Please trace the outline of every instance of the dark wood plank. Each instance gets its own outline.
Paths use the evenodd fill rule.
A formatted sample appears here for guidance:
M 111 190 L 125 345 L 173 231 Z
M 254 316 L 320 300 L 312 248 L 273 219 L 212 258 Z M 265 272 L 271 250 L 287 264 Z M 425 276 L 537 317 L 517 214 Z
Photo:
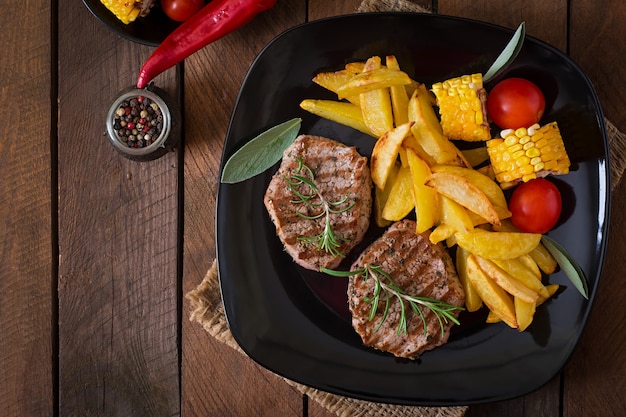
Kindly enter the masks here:
M 49 2 L 39 0 L 29 4 L 26 12 L 22 3 L 12 2 L 1 5 L 0 22 L 0 72 L 2 79 L 0 90 L 0 100 L 3 104 L 0 110 L 0 179 L 0 262 L 0 357 L 0 409 L 5 416 L 48 416 L 53 408 L 54 368 L 50 360 L 53 356 L 53 319 L 53 246 L 51 205 L 51 152 L 50 145 L 52 113 L 50 98 L 52 83 L 51 65 L 50 20 L 51 12 Z M 20 30 L 28 26 L 28 31 Z
M 504 2 L 484 0 L 468 2 L 461 0 L 439 0 L 438 5 L 438 13 L 463 17 L 491 23 L 515 29 L 521 22 L 525 22 L 526 34 L 540 39 L 551 44 L 564 52 L 567 45 L 567 14 L 563 12 L 568 8 L 566 0 L 543 1 L 539 0 L 521 1 L 517 0 Z
M 626 318 L 626 310 L 622 307 L 626 302 L 626 289 L 623 284 L 623 263 L 626 256 L 626 242 L 623 237 L 626 224 L 623 208 L 626 204 L 626 185 L 623 180 L 613 192 L 608 251 L 601 283 L 585 332 L 565 371 L 563 402 L 563 416 L 601 415 L 608 416 L 621 416 L 626 414 L 626 359 L 623 347 L 626 342 L 626 328 L 620 325 Z M 599 3 L 589 0 L 571 1 L 570 22 L 570 55 L 580 66 L 594 84 L 606 117 L 614 123 L 622 132 L 626 131 L 626 91 L 622 84 L 626 76 L 626 59 L 623 54 L 626 49 L 626 27 L 622 24 L 626 16 L 626 5 L 623 1 L 615 0 Z
M 284 30 L 305 21 L 304 2 L 278 2 L 274 8 L 256 17 L 250 24 L 204 48 L 185 62 L 185 105 L 186 109 L 184 167 L 185 204 L 183 292 L 187 293 L 200 283 L 215 257 L 215 199 L 217 190 L 219 163 L 230 115 L 245 75 L 256 56 L 267 42 Z M 303 396 L 279 377 L 259 366 L 242 354 L 214 339 L 199 325 L 184 319 L 182 325 L 182 411 L 184 415 L 235 416 L 269 415 L 278 416 L 301 416 L 303 411 Z M 190 310 L 185 299 L 183 307 L 184 314 Z
M 141 163 L 130 161 L 117 154 L 103 137 L 104 119 L 108 106 L 118 92 L 134 83 L 140 66 L 151 50 L 122 39 L 110 31 L 73 0 L 59 1 L 59 250 L 60 254 L 59 269 L 59 415 L 113 415 L 146 416 L 179 414 L 178 306 L 180 297 L 177 273 L 178 239 L 178 155 L 172 152 L 157 161 Z M 156 84 L 172 92 L 177 88 L 173 70 L 156 79 Z

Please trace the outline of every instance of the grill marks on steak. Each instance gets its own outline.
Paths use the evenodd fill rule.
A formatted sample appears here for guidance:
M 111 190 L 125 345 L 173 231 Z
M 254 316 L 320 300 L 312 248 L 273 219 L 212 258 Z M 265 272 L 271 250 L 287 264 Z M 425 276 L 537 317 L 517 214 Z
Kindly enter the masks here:
M 354 203 L 353 207 L 346 211 L 330 215 L 331 227 L 340 238 L 338 251 L 345 255 L 362 240 L 369 226 L 372 203 L 372 184 L 367 159 L 359 154 L 354 147 L 350 147 L 333 140 L 317 136 L 301 135 L 285 150 L 280 167 L 271 180 L 264 197 L 264 203 L 272 221 L 276 227 L 276 231 L 286 250 L 297 264 L 305 268 L 318 271 L 320 267 L 335 268 L 340 264 L 343 258 L 319 249 L 317 243 L 306 243 L 298 239 L 313 237 L 323 232 L 326 220 L 324 215 L 314 220 L 304 218 L 298 215 L 298 211 L 308 215 L 317 215 L 323 208 L 311 208 L 303 204 L 296 204 L 292 201 L 297 198 L 290 189 L 285 179 L 295 174 L 298 168 L 300 157 L 304 164 L 312 169 L 319 192 L 328 202 L 337 202 L 347 197 L 346 203 L 336 208 L 344 208 Z M 298 190 L 309 195 L 311 189 L 305 185 L 300 185 Z
M 419 235 L 415 233 L 415 221 L 404 220 L 391 225 L 386 232 L 366 249 L 352 265 L 352 271 L 361 269 L 368 265 L 379 266 L 392 277 L 395 282 L 406 294 L 437 299 L 456 306 L 464 306 L 465 295 L 450 256 L 443 246 L 431 244 L 428 238 L 428 232 Z M 453 322 L 444 323 L 444 332 L 442 337 L 440 324 L 434 313 L 426 307 L 422 307 L 426 323 L 426 335 L 424 331 L 424 323 L 419 315 L 412 311 L 409 304 L 405 302 L 407 322 L 407 334 L 397 332 L 401 309 L 400 302 L 395 296 L 391 296 L 390 307 L 385 321 L 380 325 L 385 307 L 385 300 L 382 294 L 374 320 L 369 321 L 369 316 L 372 305 L 364 300 L 374 297 L 374 279 L 364 280 L 364 275 L 355 275 L 349 278 L 348 293 L 348 302 L 352 317 L 352 325 L 362 339 L 364 344 L 403 358 L 415 358 L 425 351 L 430 350 L 447 342 Z

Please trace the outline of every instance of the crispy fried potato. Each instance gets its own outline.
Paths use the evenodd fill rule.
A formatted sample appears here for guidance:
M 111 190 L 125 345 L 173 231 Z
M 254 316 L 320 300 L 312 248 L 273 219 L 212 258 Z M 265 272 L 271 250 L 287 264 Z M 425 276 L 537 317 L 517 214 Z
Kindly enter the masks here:
M 491 278 L 494 282 L 511 295 L 524 301 L 530 303 L 534 303 L 539 298 L 539 294 L 527 287 L 492 261 L 481 256 L 474 255 L 476 261 L 485 274 Z
M 554 295 L 559 288 L 559 284 L 550 284 L 545 286 L 546 289 L 548 294 L 547 297 L 543 296 L 539 296 L 541 297 L 537 300 L 537 306 L 541 305 Z
M 394 85 L 389 87 L 390 91 L 393 115 L 394 119 L 394 125 L 397 126 L 408 122 L 408 107 L 409 97 L 405 85 Z M 392 70 L 400 70 L 399 64 L 395 56 L 386 56 L 386 67 Z
M 379 138 L 374 146 L 370 160 L 371 174 L 374 183 L 379 189 L 384 189 L 387 178 L 392 167 L 398 157 L 398 153 L 404 139 L 410 132 L 411 123 L 407 123 L 388 131 Z
M 415 122 L 412 129 L 412 134 L 424 150 L 439 164 L 464 165 L 458 156 L 456 148 L 443 134 L 440 123 L 432 106 L 431 99 L 428 91 L 424 85 L 420 84 L 409 100 L 408 109 L 408 119 Z
M 474 228 L 472 220 L 465 208 L 455 201 L 442 194 L 440 198 L 441 202 L 441 214 L 440 216 L 441 222 L 447 224 L 453 229 L 454 233 L 470 233 Z
M 484 230 L 479 228 L 475 228 L 472 232 L 464 234 L 459 233 L 455 234 L 457 240 L 457 244 L 472 253 L 486 258 L 499 260 L 516 258 L 530 252 L 538 245 L 541 238 L 541 234 L 507 232 L 495 232 Z
M 472 312 L 479 310 L 483 304 L 482 300 L 468 278 L 467 264 L 467 260 L 469 253 L 461 247 L 457 248 L 455 263 L 458 275 L 463 287 L 465 294 L 465 304 L 467 311 Z
M 383 209 L 382 216 L 384 220 L 397 221 L 401 220 L 409 214 L 414 207 L 414 201 L 410 169 L 406 167 L 400 166 L 396 177 L 393 183 L 386 203 Z
M 556 260 L 543 244 L 540 243 L 534 250 L 529 253 L 529 255 L 535 262 L 540 269 L 542 271 L 546 274 L 551 274 L 555 272 L 558 265 Z
M 439 220 L 440 197 L 432 188 L 425 185 L 425 180 L 430 176 L 431 172 L 427 163 L 418 156 L 414 149 L 401 147 L 405 150 L 412 179 L 414 203 L 416 214 L 416 233 L 420 234 L 425 231 L 433 227 Z
M 456 166 L 438 165 L 431 168 L 433 172 L 447 172 L 456 174 L 465 178 L 468 180 L 478 188 L 487 196 L 494 206 L 498 206 L 505 209 L 508 213 L 507 218 L 512 214 L 508 211 L 506 198 L 502 190 L 497 183 L 488 177 L 474 169 Z
M 376 137 L 365 123 L 363 119 L 362 112 L 360 108 L 351 103 L 345 102 L 341 102 L 330 100 L 304 99 L 300 104 L 300 107 L 305 110 L 320 117 L 348 126 L 371 136 Z
M 430 234 L 429 239 L 432 244 L 435 244 L 448 239 L 454 236 L 455 231 L 452 226 L 444 223 L 441 223 L 435 227 Z
M 532 257 L 530 255 L 531 251 L 529 254 L 523 255 L 518 258 L 518 260 L 540 280 L 541 280 L 541 271 L 539 267 Z
M 345 70 L 356 75 L 357 74 L 364 72 L 365 62 L 356 61 L 354 62 L 350 62 L 348 63 L 344 66 Z
M 389 88 L 385 87 L 378 88 L 364 89 L 359 95 L 359 100 L 364 122 L 375 135 L 380 136 L 389 130 L 393 128 L 394 124 Z M 365 74 L 382 68 L 380 57 L 375 56 L 368 59 L 363 68 L 363 72 L 354 77 L 362 76 Z M 341 92 L 338 93 L 341 98 Z
M 492 324 L 501 322 L 502 320 L 497 314 L 490 310 L 485 321 L 487 323 Z
M 516 317 L 518 325 L 518 331 L 522 332 L 526 330 L 533 320 L 536 309 L 536 302 L 529 302 L 517 297 L 514 297 L 514 304 Z
M 432 156 L 427 153 L 411 133 L 404 139 L 403 146 L 406 148 L 412 148 L 419 157 L 427 163 L 429 167 L 436 165 L 436 162 Z
M 541 276 L 537 277 L 532 270 L 531 270 L 520 260 L 527 255 L 524 255 L 520 257 L 506 260 L 492 260 L 495 264 L 522 283 L 525 286 L 536 292 L 541 296 L 548 296 L 548 293 L 545 287 L 541 281 Z
M 394 86 L 403 86 L 411 84 L 411 79 L 406 73 L 400 70 L 386 68 L 379 65 L 374 68 L 368 68 L 368 63 L 366 62 L 363 72 L 352 77 L 344 84 L 339 87 L 336 91 L 340 99 L 365 93 L 380 89 L 385 89 Z
M 383 210 L 387 201 L 396 177 L 399 170 L 400 165 L 396 161 L 393 165 L 389 173 L 387 182 L 383 191 L 379 187 L 374 187 L 375 191 L 374 208 L 375 222 L 378 227 L 386 227 L 392 222 L 383 218 Z
M 485 305 L 509 326 L 513 328 L 517 328 L 517 323 L 514 305 L 512 297 L 493 281 L 490 277 L 485 274 L 478 264 L 474 255 L 470 254 L 467 258 L 467 268 L 468 278 Z
M 490 200 L 480 189 L 467 179 L 457 174 L 446 172 L 435 172 L 427 179 L 426 184 L 432 187 L 441 194 L 455 201 L 459 204 L 477 214 L 481 217 L 488 220 L 491 224 L 500 224 L 500 219 L 498 214 Z
M 328 90 L 337 94 L 340 87 L 346 84 L 349 80 L 355 76 L 355 74 L 344 69 L 339 71 L 318 73 L 312 80 L 315 83 Z M 357 95 L 344 97 L 353 104 L 360 106 L 359 94 L 355 94 Z

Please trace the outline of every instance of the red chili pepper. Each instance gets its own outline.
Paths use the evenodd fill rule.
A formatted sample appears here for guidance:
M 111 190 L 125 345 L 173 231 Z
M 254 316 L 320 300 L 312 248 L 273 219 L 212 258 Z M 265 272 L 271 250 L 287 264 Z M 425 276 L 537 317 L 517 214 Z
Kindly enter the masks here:
M 137 88 L 144 88 L 154 77 L 175 65 L 210 43 L 247 24 L 258 14 L 273 7 L 277 0 L 212 0 L 193 16 L 178 27 L 154 50 L 141 69 L 137 82 Z

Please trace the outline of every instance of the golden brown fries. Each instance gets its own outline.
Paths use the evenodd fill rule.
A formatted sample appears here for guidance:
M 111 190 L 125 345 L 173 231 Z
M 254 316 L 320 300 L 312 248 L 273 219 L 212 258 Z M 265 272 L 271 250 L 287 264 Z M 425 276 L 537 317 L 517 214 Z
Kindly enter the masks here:
M 411 123 L 407 123 L 399 126 L 384 133 L 377 141 L 372 152 L 370 160 L 372 181 L 379 188 L 384 189 L 391 168 L 398 158 L 398 154 L 403 141 L 410 132 Z
M 490 259 L 498 259 L 502 260 L 516 258 L 532 251 L 539 243 L 541 238 L 540 234 L 510 232 L 493 232 L 477 228 L 475 228 L 472 232 L 464 234 L 456 234 L 457 244 L 472 253 Z
M 500 218 L 498 213 L 486 195 L 475 185 L 472 182 L 461 176 L 450 172 L 434 172 L 426 181 L 426 185 L 432 187 L 438 192 L 485 219 L 490 223 L 496 225 L 500 224 Z
M 522 233 L 510 223 L 511 214 L 502 187 L 496 182 L 486 146 L 479 146 L 463 151 L 445 135 L 436 111 L 436 98 L 426 86 L 412 79 L 402 68 L 394 55 L 384 57 L 372 56 L 364 62 L 349 62 L 341 70 L 318 73 L 312 81 L 337 95 L 337 100 L 302 100 L 301 107 L 306 111 L 355 129 L 376 138 L 370 161 L 371 174 L 375 187 L 374 213 L 377 226 L 384 227 L 409 215 L 414 209 L 417 233 L 429 232 L 429 238 L 432 243 L 444 242 L 450 248 L 456 248 L 456 268 L 466 296 L 465 308 L 471 313 L 485 307 L 489 310 L 486 321 L 490 323 L 503 322 L 519 331 L 525 331 L 532 324 L 537 307 L 553 296 L 559 287 L 555 284 L 544 284 L 543 277 L 552 273 L 558 268 L 556 260 L 541 243 L 541 234 Z

